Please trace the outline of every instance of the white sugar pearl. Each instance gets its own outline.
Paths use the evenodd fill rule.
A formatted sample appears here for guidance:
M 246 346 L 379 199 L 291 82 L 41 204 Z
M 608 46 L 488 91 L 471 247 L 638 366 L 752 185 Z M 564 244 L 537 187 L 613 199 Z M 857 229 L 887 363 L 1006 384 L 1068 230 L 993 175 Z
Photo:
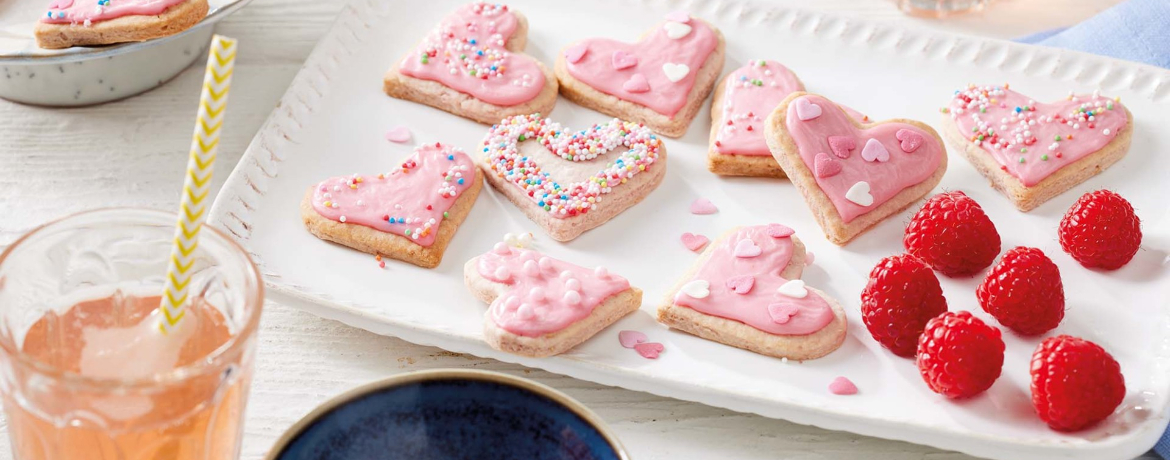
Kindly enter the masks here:
M 609 276 L 608 270 L 603 267 L 599 266 L 595 268 L 594 273 L 598 278 L 608 278 Z
M 580 281 L 576 279 L 568 279 L 565 284 L 566 289 L 570 291 L 580 291 L 581 287 Z
M 340 216 L 339 220 L 341 221 L 339 222 L 345 223 L 347 221 L 347 217 L 343 215 L 344 216 Z
M 1105 128 L 1103 131 L 1103 134 L 1107 136 L 1110 135 L 1111 131 L 1109 128 Z
M 548 257 L 541 257 L 538 261 L 539 267 L 543 270 L 547 270 L 552 268 L 552 260 Z
M 569 291 L 564 294 L 563 300 L 565 304 L 573 306 L 578 305 L 581 301 L 581 297 L 579 293 L 575 291 Z
M 527 260 L 529 261 L 524 262 L 523 267 L 525 274 L 536 277 L 540 275 L 540 271 L 537 263 L 531 260 Z
M 560 273 L 559 277 L 562 279 L 569 279 L 573 278 L 573 275 L 571 271 L 565 270 Z
M 533 302 L 543 302 L 546 298 L 546 294 L 543 288 L 539 287 L 535 287 L 531 289 L 529 295 L 529 299 Z
M 531 244 L 533 240 L 533 237 L 531 233 L 522 233 L 517 237 L 517 241 L 520 246 L 525 247 Z
M 509 270 L 505 267 L 502 266 L 497 268 L 494 272 L 494 277 L 498 280 L 506 280 L 509 278 L 510 274 Z
M 493 251 L 498 254 L 505 255 L 510 254 L 510 250 L 506 243 L 500 242 L 494 246 Z
M 516 313 L 518 317 L 524 320 L 531 319 L 534 313 L 532 306 L 526 303 L 521 303 L 517 309 Z
M 514 310 L 521 304 L 520 299 L 516 296 L 510 296 L 504 303 L 505 310 Z
M 506 233 L 503 237 L 503 241 L 507 244 L 511 246 L 515 246 L 517 241 L 516 236 L 515 234 L 511 233 Z

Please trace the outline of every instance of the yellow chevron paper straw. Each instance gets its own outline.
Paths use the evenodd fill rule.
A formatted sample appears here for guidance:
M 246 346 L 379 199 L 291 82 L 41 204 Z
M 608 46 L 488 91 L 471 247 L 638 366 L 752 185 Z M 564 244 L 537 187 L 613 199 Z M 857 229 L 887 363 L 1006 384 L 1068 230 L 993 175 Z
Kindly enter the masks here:
M 198 246 L 198 236 L 205 220 L 206 203 L 218 143 L 237 50 L 237 40 L 215 34 L 212 39 L 202 87 L 198 114 L 191 146 L 176 230 L 167 276 L 165 293 L 160 306 L 164 316 L 160 320 L 160 328 L 164 334 L 173 329 L 184 318 L 193 262 L 193 255 Z

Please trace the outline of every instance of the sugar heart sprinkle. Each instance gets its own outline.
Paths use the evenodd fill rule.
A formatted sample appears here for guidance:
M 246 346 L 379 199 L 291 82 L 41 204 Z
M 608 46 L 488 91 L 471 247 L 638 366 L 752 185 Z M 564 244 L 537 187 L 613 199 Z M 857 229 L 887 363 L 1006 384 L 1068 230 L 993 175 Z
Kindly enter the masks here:
M 692 251 L 697 252 L 704 248 L 709 242 L 709 240 L 706 236 L 693 234 L 688 232 L 682 234 L 681 239 L 682 242 L 687 249 Z
M 718 209 L 711 201 L 705 198 L 699 198 L 692 202 L 690 209 L 690 213 L 697 215 L 707 215 L 716 213 Z
M 646 342 L 649 338 L 645 334 L 639 331 L 631 330 L 624 330 L 619 332 L 618 340 L 622 347 L 627 348 L 633 348 L 638 344 Z
M 649 359 L 657 359 L 664 350 L 666 348 L 660 343 L 639 343 L 634 346 L 634 349 L 643 357 Z

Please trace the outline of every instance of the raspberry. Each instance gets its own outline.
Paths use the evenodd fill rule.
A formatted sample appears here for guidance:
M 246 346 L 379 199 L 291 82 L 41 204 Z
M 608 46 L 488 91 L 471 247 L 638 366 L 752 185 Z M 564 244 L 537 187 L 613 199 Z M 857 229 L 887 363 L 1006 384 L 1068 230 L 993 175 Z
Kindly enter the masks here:
M 983 309 L 992 315 L 1003 325 L 1022 335 L 1038 335 L 1057 327 L 1063 318 L 1065 310 L 1064 290 L 1058 267 L 1038 248 L 1018 247 L 1005 253 L 998 264 L 993 267 L 977 290 L 977 297 Z
M 868 283 L 861 295 L 861 306 L 862 318 L 874 339 L 897 355 L 905 357 L 913 357 L 917 350 L 918 340 L 928 320 L 948 310 L 947 304 L 936 276 L 924 262 L 908 253 L 884 258 L 871 270 Z
M 1066 335 L 1061 335 L 1049 338 L 1042 342 L 1033 355 L 1031 363 L 1031 380 L 1032 402 L 1040 418 L 1053 429 L 1059 431 L 1075 431 L 1089 427 L 1108 417 L 1125 397 L 1125 384 L 1118 362 L 1100 346 L 1082 339 Z
M 988 389 L 1000 375 L 1003 363 L 1005 346 L 998 328 L 986 324 L 966 311 L 944 313 L 928 322 L 918 344 L 917 365 L 924 380 L 933 391 L 953 399 L 971 397 Z
M 1062 219 L 1059 228 L 1059 238 L 1062 249 L 1085 267 L 1115 270 L 1127 264 L 1133 257 L 1139 248 L 1142 237 L 1140 222 L 1131 204 L 1121 196 L 1109 190 L 1098 190 L 1084 195 L 1068 210 Z
M 907 225 L 903 242 L 907 252 L 920 258 L 936 270 L 948 276 L 969 276 L 977 273 L 991 264 L 999 253 L 1001 245 L 1000 237 L 994 225 L 977 202 L 959 191 L 934 195 L 924 204 Z

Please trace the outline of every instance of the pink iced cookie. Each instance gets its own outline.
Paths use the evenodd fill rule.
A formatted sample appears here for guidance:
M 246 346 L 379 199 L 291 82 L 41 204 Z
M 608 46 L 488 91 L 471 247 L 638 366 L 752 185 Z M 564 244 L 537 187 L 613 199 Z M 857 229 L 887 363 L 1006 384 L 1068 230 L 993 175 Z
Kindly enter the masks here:
M 944 111 L 944 133 L 953 144 L 963 146 L 961 150 L 972 164 L 982 173 L 1022 211 L 1030 210 L 1047 200 L 1073 187 L 1118 161 L 1128 150 L 1132 129 L 1131 114 L 1119 101 L 1097 95 L 1070 95 L 1067 99 L 1051 103 L 1039 103 L 1004 86 L 969 86 L 957 92 Z
M 817 290 L 806 287 L 799 277 L 805 264 L 804 246 L 785 226 L 775 224 L 738 228 L 725 234 L 710 244 L 667 301 L 658 308 L 658 321 L 671 327 L 708 339 L 770 356 L 801 360 L 821 357 L 838 348 L 844 340 L 846 329 L 844 312 L 836 301 Z
M 485 320 L 485 339 L 496 349 L 522 355 L 539 357 L 560 354 L 583 342 L 614 322 L 641 307 L 641 291 L 630 286 L 627 280 L 600 267 L 589 269 L 552 258 L 533 250 L 514 248 L 499 242 L 491 251 L 470 260 L 465 266 L 464 275 L 467 286 L 477 298 L 490 304 Z M 624 346 L 628 340 L 631 347 L 639 344 L 637 337 L 621 338 Z
M 206 17 L 210 7 L 207 0 L 55 0 L 48 3 L 48 7 L 35 26 L 34 33 L 39 47 L 49 49 L 143 41 L 173 35 L 192 27 Z
M 831 101 L 821 96 L 798 92 L 787 97 L 768 119 L 766 138 L 775 159 L 804 196 L 830 241 L 842 245 L 922 197 L 937 185 L 945 172 L 947 162 L 945 147 L 935 131 L 924 123 L 901 119 L 872 123 L 860 123 Z

